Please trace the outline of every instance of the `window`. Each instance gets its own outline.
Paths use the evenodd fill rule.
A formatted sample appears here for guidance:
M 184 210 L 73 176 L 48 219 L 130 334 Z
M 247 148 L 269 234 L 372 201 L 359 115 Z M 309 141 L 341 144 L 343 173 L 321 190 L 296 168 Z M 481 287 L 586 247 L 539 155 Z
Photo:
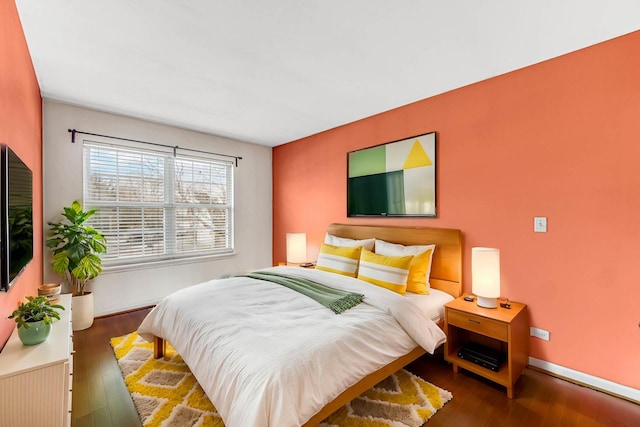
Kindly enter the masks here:
M 103 258 L 105 266 L 119 265 L 229 253 L 233 251 L 233 164 L 226 161 L 132 148 L 84 141 L 84 203 L 87 208 L 97 208 L 98 212 L 91 220 L 91 225 L 105 235 L 107 242 L 107 252 Z

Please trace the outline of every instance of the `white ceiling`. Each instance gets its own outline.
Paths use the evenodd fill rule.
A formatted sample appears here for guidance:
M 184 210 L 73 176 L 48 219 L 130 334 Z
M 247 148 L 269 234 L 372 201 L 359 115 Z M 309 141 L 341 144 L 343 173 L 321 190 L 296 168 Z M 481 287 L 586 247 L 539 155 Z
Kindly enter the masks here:
M 16 0 L 43 97 L 269 146 L 275 146 L 513 70 L 640 29 L 640 0 L 398 0 Z

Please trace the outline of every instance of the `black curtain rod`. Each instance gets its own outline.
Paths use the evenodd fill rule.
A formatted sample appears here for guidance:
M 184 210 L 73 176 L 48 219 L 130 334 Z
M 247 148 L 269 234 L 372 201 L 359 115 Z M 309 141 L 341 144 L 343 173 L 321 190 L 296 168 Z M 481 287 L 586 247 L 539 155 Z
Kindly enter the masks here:
M 177 146 L 173 146 L 162 144 L 126 138 L 119 137 L 79 131 L 75 129 L 67 129 L 71 134 L 71 142 L 75 144 L 75 138 L 76 134 L 79 134 L 95 136 L 113 139 L 138 143 L 151 145 L 168 148 L 172 148 L 174 157 L 176 156 L 176 151 L 177 149 L 200 153 L 213 155 L 227 157 L 235 159 L 235 166 L 238 167 L 238 160 L 242 160 L 242 157 L 198 150 L 194 149 L 184 148 Z

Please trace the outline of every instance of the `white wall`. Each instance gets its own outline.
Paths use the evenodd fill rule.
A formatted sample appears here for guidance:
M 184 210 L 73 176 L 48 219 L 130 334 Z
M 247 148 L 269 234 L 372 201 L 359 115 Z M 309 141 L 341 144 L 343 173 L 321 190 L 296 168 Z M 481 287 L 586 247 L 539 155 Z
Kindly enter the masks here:
M 77 135 L 75 144 L 71 143 L 71 136 L 68 129 L 115 136 L 238 156 L 243 157 L 235 171 L 235 254 L 206 262 L 163 265 L 133 271 L 105 272 L 93 281 L 88 288 L 95 293 L 95 315 L 113 313 L 156 303 L 161 298 L 178 289 L 227 274 L 241 272 L 270 265 L 272 258 L 272 165 L 271 148 L 154 123 L 79 107 L 45 99 L 43 103 L 43 168 L 44 190 L 43 210 L 46 240 L 49 234 L 47 222 L 60 220 L 62 209 L 76 199 L 82 200 L 83 193 L 82 172 L 82 135 Z M 44 273 L 45 283 L 60 282 L 61 278 L 50 268 L 51 254 L 45 246 L 44 253 Z

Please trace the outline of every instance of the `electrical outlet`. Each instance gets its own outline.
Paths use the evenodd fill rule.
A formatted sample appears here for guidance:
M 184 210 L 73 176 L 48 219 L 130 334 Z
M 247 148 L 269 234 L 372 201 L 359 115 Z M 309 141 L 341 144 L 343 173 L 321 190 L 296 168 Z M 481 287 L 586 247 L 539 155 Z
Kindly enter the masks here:
M 544 340 L 549 341 L 550 339 L 550 332 L 546 330 L 534 327 L 530 327 L 530 335 Z
M 534 232 L 539 232 L 546 233 L 547 231 L 547 218 L 545 217 L 534 217 Z

